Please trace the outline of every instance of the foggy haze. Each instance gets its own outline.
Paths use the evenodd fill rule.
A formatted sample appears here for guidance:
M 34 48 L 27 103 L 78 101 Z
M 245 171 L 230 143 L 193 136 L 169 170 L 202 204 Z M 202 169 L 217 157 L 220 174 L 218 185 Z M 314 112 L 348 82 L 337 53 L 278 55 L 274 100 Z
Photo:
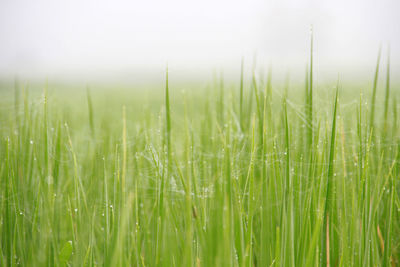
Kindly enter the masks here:
M 310 42 L 310 24 L 314 27 L 316 66 L 321 73 L 335 75 L 339 71 L 360 72 L 373 70 L 380 44 L 383 50 L 383 59 L 386 60 L 387 44 L 391 45 L 391 58 L 394 74 L 399 72 L 400 25 L 398 15 L 400 8 L 399 1 L 392 0 L 374 1 L 311 1 L 260 1 L 256 0 L 238 1 L 185 1 L 181 0 L 125 1 L 59 1 L 41 0 L 37 1 L 3 0 L 0 4 L 0 76 L 45 77 L 117 77 L 123 74 L 163 73 L 167 62 L 173 71 L 189 75 L 208 73 L 213 69 L 223 69 L 228 73 L 240 69 L 240 59 L 244 56 L 247 67 L 252 64 L 254 55 L 257 59 L 257 65 L 290 72 L 303 71 L 308 61 Z

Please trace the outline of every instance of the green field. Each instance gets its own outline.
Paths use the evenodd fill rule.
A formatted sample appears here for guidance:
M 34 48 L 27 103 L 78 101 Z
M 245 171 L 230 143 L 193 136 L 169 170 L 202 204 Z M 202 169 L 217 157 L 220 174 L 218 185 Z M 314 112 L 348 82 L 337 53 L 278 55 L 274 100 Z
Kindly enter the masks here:
M 126 88 L 64 87 L 43 83 L 39 88 L 20 83 L 2 86 L 0 114 L 0 241 L 0 266 L 331 266 L 398 266 L 400 259 L 400 159 L 399 94 L 398 87 L 391 85 L 388 64 L 383 60 L 365 81 L 353 81 L 369 85 L 361 87 L 334 81 L 328 85 L 315 84 L 312 67 L 297 83 L 275 83 L 271 74 L 238 76 L 236 80 L 214 79 L 206 86 L 188 85 L 184 92 L 173 87 L 174 77 L 167 78 L 164 86 Z

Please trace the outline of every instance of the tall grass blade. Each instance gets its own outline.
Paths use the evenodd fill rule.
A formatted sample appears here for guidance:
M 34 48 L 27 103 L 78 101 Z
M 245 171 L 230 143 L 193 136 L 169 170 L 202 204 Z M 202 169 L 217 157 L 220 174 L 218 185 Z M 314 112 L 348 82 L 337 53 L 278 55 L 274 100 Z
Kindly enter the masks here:
M 370 125 L 370 129 L 373 129 L 374 126 L 375 112 L 376 93 L 378 80 L 379 73 L 379 69 L 381 53 L 381 48 L 380 46 L 378 53 L 377 61 L 376 66 L 373 84 L 371 100 L 370 115 L 370 119 L 369 123 Z
M 388 129 L 388 114 L 389 106 L 390 88 L 390 48 L 389 46 L 388 51 L 386 75 L 386 88 L 385 93 L 384 112 L 384 127 L 383 125 L 384 135 L 386 136 Z
M 323 256 L 323 266 L 329 266 L 330 262 L 329 232 L 332 230 L 329 227 L 329 215 L 332 211 L 332 207 L 334 198 L 334 180 L 333 182 L 334 176 L 333 174 L 334 170 L 335 144 L 336 134 L 336 115 L 337 111 L 338 95 L 339 85 L 337 85 L 334 104 L 332 124 L 331 133 L 329 155 L 328 164 L 328 168 L 326 180 L 326 194 L 325 198 L 324 221 L 325 219 L 323 231 L 327 231 L 322 235 L 324 236 L 323 241 L 323 248 L 322 252 Z
M 93 107 L 91 95 L 89 87 L 87 85 L 87 99 L 88 107 L 89 123 L 92 136 L 93 138 L 95 134 L 94 121 Z

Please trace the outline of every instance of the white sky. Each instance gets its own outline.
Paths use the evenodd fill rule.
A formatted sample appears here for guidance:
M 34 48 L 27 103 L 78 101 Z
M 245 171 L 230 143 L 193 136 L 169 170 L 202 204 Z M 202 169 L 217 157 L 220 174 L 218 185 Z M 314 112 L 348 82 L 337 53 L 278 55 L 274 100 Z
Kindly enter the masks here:
M 237 70 L 240 66 L 240 60 L 243 55 L 250 66 L 255 53 L 258 64 L 286 71 L 303 71 L 308 60 L 310 24 L 314 24 L 316 65 L 323 71 L 337 73 L 337 71 L 373 69 L 379 45 L 382 44 L 385 59 L 386 47 L 390 42 L 393 70 L 399 69 L 400 57 L 400 0 L 394 0 L 340 0 L 332 1 L 310 0 L 301 1 L 279 0 L 262 1 L 258 0 L 204 0 L 200 1 L 178 0 L 105 1 L 65 0 L 0 0 L 0 76 L 17 75 L 31 77 L 65 76 L 116 75 L 123 73 L 156 73 L 165 69 L 166 61 L 175 72 L 200 73 L 212 69 Z

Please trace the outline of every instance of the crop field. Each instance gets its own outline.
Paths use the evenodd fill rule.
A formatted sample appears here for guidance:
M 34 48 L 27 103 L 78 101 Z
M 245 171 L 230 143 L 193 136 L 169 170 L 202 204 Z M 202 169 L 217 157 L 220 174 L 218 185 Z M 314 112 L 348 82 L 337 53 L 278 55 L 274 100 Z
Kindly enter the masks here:
M 232 80 L 225 80 L 219 75 L 206 86 L 188 85 L 185 91 L 174 89 L 174 77 L 166 71 L 163 86 L 132 88 L 63 87 L 45 83 L 35 87 L 24 83 L 2 84 L 0 95 L 0 266 L 400 266 L 400 152 L 399 89 L 390 80 L 390 67 L 388 59 L 378 57 L 378 63 L 360 87 L 335 81 L 327 85 L 314 83 L 312 60 L 303 78 L 294 83 L 275 82 L 273 74 L 254 71 L 252 75 L 241 75 Z

